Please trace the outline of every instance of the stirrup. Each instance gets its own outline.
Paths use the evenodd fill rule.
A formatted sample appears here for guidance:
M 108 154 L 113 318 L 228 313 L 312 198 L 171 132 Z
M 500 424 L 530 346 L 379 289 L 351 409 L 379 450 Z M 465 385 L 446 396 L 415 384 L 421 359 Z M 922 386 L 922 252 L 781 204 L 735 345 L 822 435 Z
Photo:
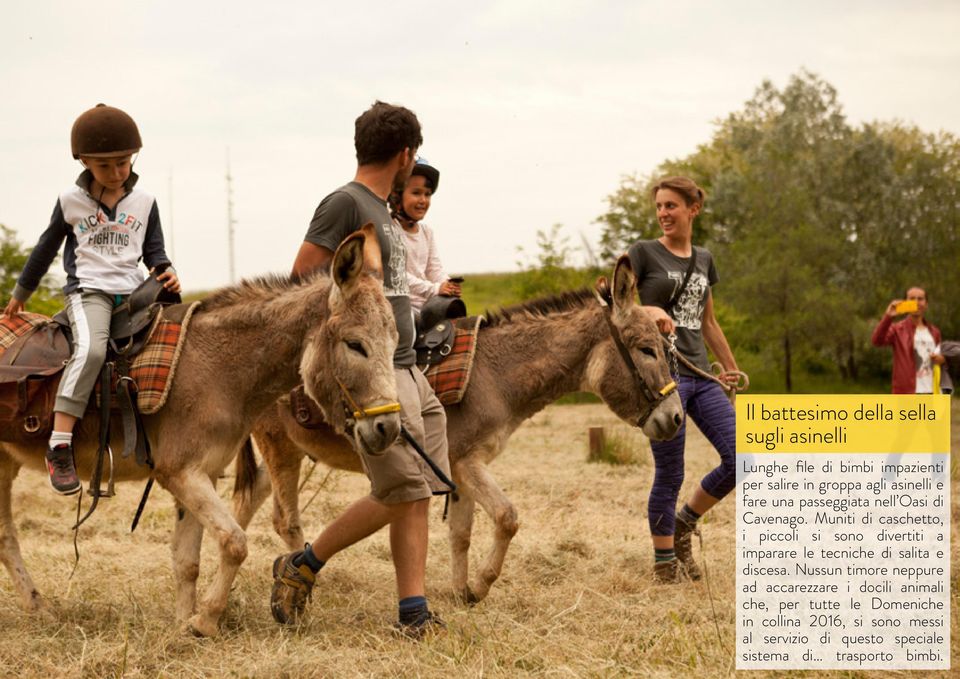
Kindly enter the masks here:
M 115 497 L 114 470 L 114 457 L 112 449 L 108 444 L 107 449 L 107 453 L 109 461 L 109 473 L 106 491 L 101 488 L 94 489 L 92 485 L 93 478 L 91 478 L 91 484 L 88 488 L 87 493 L 92 497 L 97 496 L 107 498 Z

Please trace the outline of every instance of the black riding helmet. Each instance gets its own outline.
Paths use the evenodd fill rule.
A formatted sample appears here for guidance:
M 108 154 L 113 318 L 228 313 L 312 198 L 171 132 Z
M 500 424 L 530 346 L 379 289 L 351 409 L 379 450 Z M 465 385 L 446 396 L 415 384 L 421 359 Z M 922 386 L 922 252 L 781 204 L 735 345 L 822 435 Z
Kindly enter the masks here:
M 74 160 L 82 156 L 105 157 L 137 152 L 142 146 L 141 138 L 136 124 L 128 114 L 121 110 L 101 103 L 80 115 L 76 120 L 71 131 L 71 147 Z
M 430 188 L 434 195 L 437 191 L 440 174 L 438 170 L 429 164 L 425 158 L 418 157 L 411 173 L 411 176 L 422 176 L 426 179 L 427 187 Z

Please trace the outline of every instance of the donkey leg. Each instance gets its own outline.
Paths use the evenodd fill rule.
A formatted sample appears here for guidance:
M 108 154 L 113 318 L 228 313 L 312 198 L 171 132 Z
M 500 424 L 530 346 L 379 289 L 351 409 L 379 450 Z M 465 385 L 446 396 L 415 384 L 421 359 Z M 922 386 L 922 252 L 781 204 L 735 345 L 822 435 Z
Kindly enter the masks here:
M 22 608 L 28 612 L 35 612 L 44 608 L 44 601 L 35 586 L 23 562 L 12 513 L 12 483 L 18 472 L 20 466 L 5 453 L 0 450 L 0 559 L 7 569 L 20 598 Z
M 241 528 L 246 530 L 256 513 L 270 495 L 272 490 L 271 478 L 264 464 L 259 464 L 256 469 L 254 482 L 250 491 L 235 491 L 233 501 L 233 514 Z
M 469 551 L 475 512 L 475 502 L 471 494 L 473 490 L 459 479 L 459 465 L 454 465 L 454 480 L 458 487 L 458 500 L 450 503 L 449 528 L 452 580 L 454 593 L 466 603 L 471 604 L 478 602 L 468 585 Z
M 460 480 L 466 487 L 468 491 L 481 506 L 494 522 L 494 544 L 468 588 L 477 603 L 486 597 L 492 584 L 499 577 L 510 542 L 518 530 L 517 514 L 513 505 L 500 488 L 482 460 L 471 458 L 458 463 Z
M 197 587 L 203 531 L 203 526 L 192 513 L 186 510 L 181 504 L 177 502 L 177 518 L 171 543 L 176 591 L 176 620 L 184 624 L 195 611 Z
M 218 495 L 210 478 L 197 471 L 186 471 L 178 475 L 166 479 L 164 485 L 185 508 L 194 515 L 208 532 L 217 538 L 220 558 L 219 567 L 200 604 L 196 613 L 187 620 L 187 627 L 195 633 L 204 636 L 216 636 L 219 619 L 226 607 L 230 589 L 240 566 L 247 556 L 246 536 Z
M 298 494 L 301 468 L 304 452 L 280 430 L 272 431 L 268 434 L 257 429 L 255 439 L 273 486 L 273 524 L 276 532 L 291 550 L 302 549 L 304 544 L 304 535 L 300 519 Z

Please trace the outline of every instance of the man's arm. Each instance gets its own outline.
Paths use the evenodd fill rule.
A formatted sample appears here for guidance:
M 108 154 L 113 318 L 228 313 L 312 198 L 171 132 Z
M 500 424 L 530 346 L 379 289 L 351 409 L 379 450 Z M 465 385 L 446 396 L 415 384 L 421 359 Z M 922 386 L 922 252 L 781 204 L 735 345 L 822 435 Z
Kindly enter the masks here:
M 301 245 L 295 260 L 292 271 L 292 276 L 298 279 L 303 278 L 319 270 L 329 271 L 334 254 L 329 248 L 304 241 Z
M 895 334 L 892 329 L 892 323 L 896 313 L 896 306 L 901 300 L 892 300 L 889 304 L 881 320 L 875 328 L 872 334 L 871 341 L 874 346 L 879 347 L 893 344 Z

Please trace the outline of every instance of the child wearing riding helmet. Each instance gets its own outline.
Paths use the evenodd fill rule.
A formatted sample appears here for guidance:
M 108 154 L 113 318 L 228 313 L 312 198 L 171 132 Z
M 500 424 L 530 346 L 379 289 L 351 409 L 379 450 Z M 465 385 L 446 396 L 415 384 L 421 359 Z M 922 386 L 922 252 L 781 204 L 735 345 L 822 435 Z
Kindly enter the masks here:
M 83 414 L 105 359 L 113 308 L 142 283 L 145 277 L 138 264 L 141 259 L 167 290 L 179 294 L 180 282 L 166 254 L 155 197 L 135 187 L 139 177 L 132 171 L 133 157 L 143 145 L 135 120 L 120 109 L 100 104 L 77 117 L 71 132 L 72 154 L 85 168 L 72 187 L 60 194 L 48 226 L 27 261 L 4 312 L 9 315 L 20 313 L 62 247 L 67 283 L 63 290 L 74 341 L 74 351 L 63 371 L 54 407 L 54 424 L 46 456 L 51 485 L 56 493 L 69 496 L 81 490 L 74 462 L 73 429 Z
M 438 252 L 433 230 L 421 221 L 428 211 L 439 182 L 439 171 L 419 157 L 401 192 L 396 190 L 391 197 L 392 214 L 395 223 L 402 227 L 402 235 L 407 251 L 406 269 L 410 294 L 411 305 L 415 312 L 419 312 L 428 299 L 436 295 L 460 297 L 461 289 L 459 282 L 451 280 L 444 271 Z

